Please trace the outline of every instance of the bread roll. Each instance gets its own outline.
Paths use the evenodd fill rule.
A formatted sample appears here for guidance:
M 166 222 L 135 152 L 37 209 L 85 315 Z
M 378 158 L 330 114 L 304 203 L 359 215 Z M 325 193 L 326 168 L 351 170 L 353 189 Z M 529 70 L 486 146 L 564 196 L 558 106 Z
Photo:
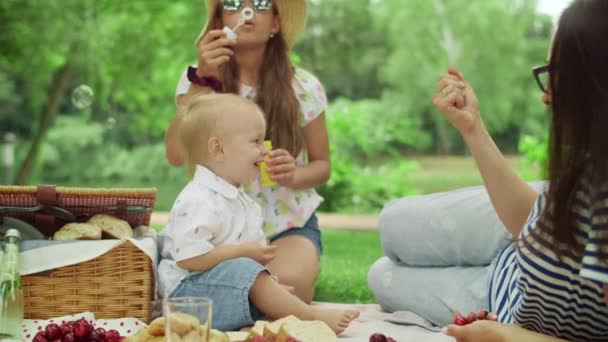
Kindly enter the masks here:
M 69 223 L 64 225 L 60 230 L 56 231 L 53 237 L 53 240 L 97 240 L 101 239 L 102 230 L 96 225 L 91 224 L 87 223 Z
M 275 340 L 282 325 L 289 322 L 302 322 L 298 318 L 292 315 L 290 315 L 274 321 L 265 325 L 264 330 L 263 336 L 267 339 L 271 341 Z
M 337 342 L 338 340 L 336 335 L 327 324 L 321 321 L 301 321 L 297 322 L 288 322 L 282 325 L 277 335 L 276 340 L 278 342 L 286 342 L 291 338 L 301 342 Z
M 107 235 L 111 238 L 118 239 L 129 238 L 133 238 L 133 231 L 129 223 L 125 221 L 109 215 L 103 214 L 97 214 L 88 220 L 88 223 L 94 224 L 100 227 L 103 234 Z

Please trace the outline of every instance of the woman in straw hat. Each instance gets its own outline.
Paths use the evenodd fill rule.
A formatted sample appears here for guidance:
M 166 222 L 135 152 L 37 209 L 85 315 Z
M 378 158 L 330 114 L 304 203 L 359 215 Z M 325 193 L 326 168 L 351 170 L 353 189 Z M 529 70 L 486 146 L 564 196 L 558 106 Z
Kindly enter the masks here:
M 189 99 L 201 93 L 218 92 L 234 93 L 253 100 L 263 109 L 267 122 L 266 140 L 270 140 L 274 148 L 269 155 L 267 172 L 275 185 L 263 186 L 259 179 L 246 187 L 246 192 L 262 206 L 265 224 L 264 229 L 273 245 L 277 245 L 276 256 L 267 266 L 283 285 L 294 290 L 296 295 L 306 302 L 311 302 L 314 294 L 313 288 L 319 272 L 319 256 L 322 251 L 321 239 L 315 211 L 323 199 L 313 190 L 327 181 L 331 173 L 328 138 L 324 112 L 327 102 L 323 87 L 313 75 L 291 64 L 288 54 L 305 27 L 306 19 L 306 0 L 206 0 L 208 20 L 196 41 L 198 52 L 198 65 L 185 71 L 180 80 L 176 94 L 177 112 L 167 132 L 166 141 L 167 160 L 175 167 L 184 163 L 176 147 L 175 133 L 180 119 L 180 108 L 186 105 Z M 236 39 L 230 39 L 222 28 L 235 28 Z M 243 10 L 254 15 L 239 24 Z

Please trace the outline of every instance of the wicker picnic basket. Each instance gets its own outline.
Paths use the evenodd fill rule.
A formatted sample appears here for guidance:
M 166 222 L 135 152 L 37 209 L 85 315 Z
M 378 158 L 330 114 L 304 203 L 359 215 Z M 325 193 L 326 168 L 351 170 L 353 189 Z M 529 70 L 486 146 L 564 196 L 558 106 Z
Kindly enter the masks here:
M 44 319 L 87 311 L 93 312 L 97 318 L 111 318 L 136 317 L 147 323 L 150 317 L 151 303 L 154 297 L 154 270 L 151 259 L 135 245 L 127 241 L 92 260 L 58 268 L 36 274 L 22 276 L 25 301 L 25 318 Z M 46 236 L 50 236 L 62 225 L 73 218 L 77 221 L 83 221 L 98 213 L 107 213 L 128 221 L 132 227 L 148 225 L 156 197 L 156 189 L 109 189 L 69 188 L 42 186 L 34 187 L 0 186 L 0 212 L 0 216 L 9 215 L 30 222 Z M 74 217 L 66 217 L 66 211 Z

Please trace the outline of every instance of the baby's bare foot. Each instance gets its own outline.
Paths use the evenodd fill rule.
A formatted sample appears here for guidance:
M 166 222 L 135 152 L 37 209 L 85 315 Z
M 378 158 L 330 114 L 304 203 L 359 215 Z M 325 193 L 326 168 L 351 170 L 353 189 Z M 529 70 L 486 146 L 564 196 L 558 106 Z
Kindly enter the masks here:
M 314 315 L 316 319 L 323 321 L 337 334 L 342 333 L 349 325 L 351 321 L 357 318 L 360 314 L 358 310 L 349 310 L 327 309 L 315 309 Z

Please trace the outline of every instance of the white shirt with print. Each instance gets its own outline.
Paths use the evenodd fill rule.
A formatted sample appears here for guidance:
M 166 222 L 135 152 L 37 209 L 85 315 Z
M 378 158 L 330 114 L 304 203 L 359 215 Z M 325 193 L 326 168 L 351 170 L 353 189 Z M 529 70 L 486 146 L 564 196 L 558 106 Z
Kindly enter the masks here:
M 231 245 L 252 241 L 266 242 L 266 237 L 262 229 L 263 220 L 260 206 L 253 200 L 240 188 L 235 187 L 206 168 L 198 165 L 193 178 L 179 194 L 170 212 L 167 224 L 163 231 L 158 236 L 161 255 L 161 261 L 158 268 L 159 292 L 164 297 L 168 296 L 184 278 L 189 275 L 189 271 L 183 269 L 178 266 L 177 262 L 208 253 L 214 248 L 221 245 Z
M 245 187 L 245 191 L 261 205 L 264 219 L 264 230 L 268 236 L 293 228 L 303 226 L 313 214 L 323 200 L 314 189 L 297 190 L 277 185 L 269 187 L 261 185 L 260 178 Z M 302 128 L 306 126 L 324 112 L 327 107 L 327 98 L 322 85 L 314 75 L 297 67 L 292 84 L 296 95 L 300 103 L 300 124 Z M 176 97 L 186 93 L 190 84 L 184 71 L 177 86 Z M 255 99 L 255 88 L 245 85 L 240 86 L 240 96 L 251 99 Z M 300 166 L 307 164 L 306 151 L 302 151 L 296 158 L 296 165 Z

